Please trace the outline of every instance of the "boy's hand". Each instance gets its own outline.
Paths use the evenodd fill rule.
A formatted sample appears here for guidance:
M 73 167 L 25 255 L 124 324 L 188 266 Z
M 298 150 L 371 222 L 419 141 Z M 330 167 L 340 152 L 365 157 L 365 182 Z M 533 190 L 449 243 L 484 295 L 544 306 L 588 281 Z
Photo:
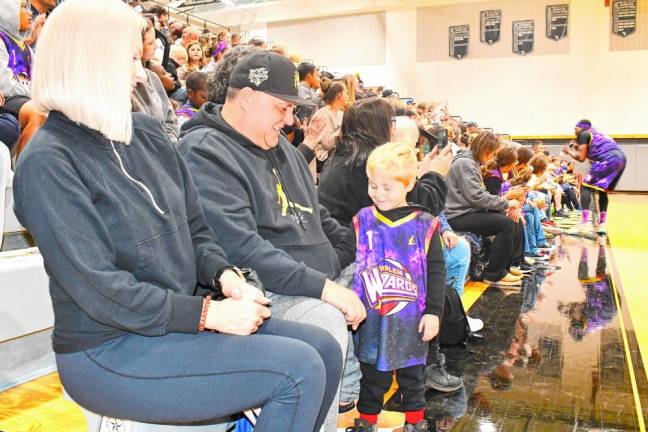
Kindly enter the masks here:
M 447 230 L 442 233 L 442 238 L 446 247 L 450 249 L 453 249 L 456 245 L 458 241 L 458 237 L 453 231 Z
M 421 339 L 425 342 L 428 342 L 434 338 L 438 334 L 439 330 L 439 319 L 436 315 L 426 314 L 422 316 L 420 323 L 418 331 L 423 334 Z

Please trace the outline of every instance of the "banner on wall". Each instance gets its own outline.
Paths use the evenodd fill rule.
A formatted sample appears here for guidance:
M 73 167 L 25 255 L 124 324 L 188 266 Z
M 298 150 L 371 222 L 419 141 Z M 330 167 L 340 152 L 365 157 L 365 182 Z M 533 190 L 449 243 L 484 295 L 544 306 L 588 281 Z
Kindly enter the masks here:
M 625 37 L 635 32 L 637 19 L 637 0 L 614 0 L 612 6 L 612 30 L 614 34 L 621 37 Z
M 449 55 L 458 59 L 465 57 L 468 53 L 469 38 L 470 32 L 470 25 L 458 25 L 456 26 L 449 26 Z
M 569 4 L 559 4 L 557 5 L 550 5 L 546 6 L 546 34 L 547 38 L 557 41 L 566 37 L 568 32 L 568 26 Z
M 520 20 L 518 21 L 513 21 L 512 25 L 513 41 L 513 52 L 522 56 L 532 51 L 534 46 L 534 34 L 535 20 Z
M 485 10 L 480 12 L 480 42 L 488 44 L 493 44 L 500 41 L 502 17 L 502 10 Z

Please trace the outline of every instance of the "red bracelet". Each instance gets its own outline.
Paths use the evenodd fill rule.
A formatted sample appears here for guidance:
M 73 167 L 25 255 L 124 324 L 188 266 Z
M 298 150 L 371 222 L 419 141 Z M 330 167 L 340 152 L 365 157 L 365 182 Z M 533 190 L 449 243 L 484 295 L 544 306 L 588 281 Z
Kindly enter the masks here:
M 204 300 L 202 309 L 201 318 L 199 324 L 198 331 L 202 333 L 205 329 L 207 314 L 210 306 L 211 300 L 211 296 L 207 296 Z

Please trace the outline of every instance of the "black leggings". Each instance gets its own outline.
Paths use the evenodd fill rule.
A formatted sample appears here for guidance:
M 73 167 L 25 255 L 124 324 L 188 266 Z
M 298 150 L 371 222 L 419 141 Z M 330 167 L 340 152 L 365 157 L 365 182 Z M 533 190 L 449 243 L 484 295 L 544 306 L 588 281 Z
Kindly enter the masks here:
M 592 191 L 590 188 L 583 186 L 581 189 L 581 208 L 584 210 L 589 210 L 590 208 L 592 197 Z M 607 212 L 608 205 L 609 201 L 607 192 L 602 191 L 594 191 L 598 193 L 599 199 L 599 212 Z
M 448 221 L 454 231 L 470 232 L 485 236 L 496 235 L 491 245 L 488 262 L 488 266 L 484 274 L 486 280 L 496 281 L 506 276 L 512 263 L 513 259 L 519 255 L 519 229 L 513 221 L 503 214 L 495 212 L 480 211 L 456 217 Z
M 382 411 L 384 395 L 389 389 L 392 383 L 393 371 L 386 372 L 376 370 L 375 364 L 369 364 L 360 362 L 360 368 L 362 373 L 360 394 L 358 402 L 358 411 L 363 414 L 378 414 Z M 402 397 L 402 404 L 404 411 L 417 411 L 425 408 L 425 369 L 424 365 L 416 365 L 396 370 L 396 378 Z

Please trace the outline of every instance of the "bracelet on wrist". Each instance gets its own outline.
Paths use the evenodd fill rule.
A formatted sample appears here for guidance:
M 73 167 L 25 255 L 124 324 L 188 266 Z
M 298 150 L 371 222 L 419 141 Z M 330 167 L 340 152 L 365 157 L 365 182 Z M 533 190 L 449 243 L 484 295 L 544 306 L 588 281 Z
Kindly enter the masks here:
M 198 330 L 199 332 L 203 332 L 205 329 L 206 321 L 208 312 L 211 302 L 211 295 L 209 295 L 204 298 L 203 304 L 200 321 L 199 323 Z

